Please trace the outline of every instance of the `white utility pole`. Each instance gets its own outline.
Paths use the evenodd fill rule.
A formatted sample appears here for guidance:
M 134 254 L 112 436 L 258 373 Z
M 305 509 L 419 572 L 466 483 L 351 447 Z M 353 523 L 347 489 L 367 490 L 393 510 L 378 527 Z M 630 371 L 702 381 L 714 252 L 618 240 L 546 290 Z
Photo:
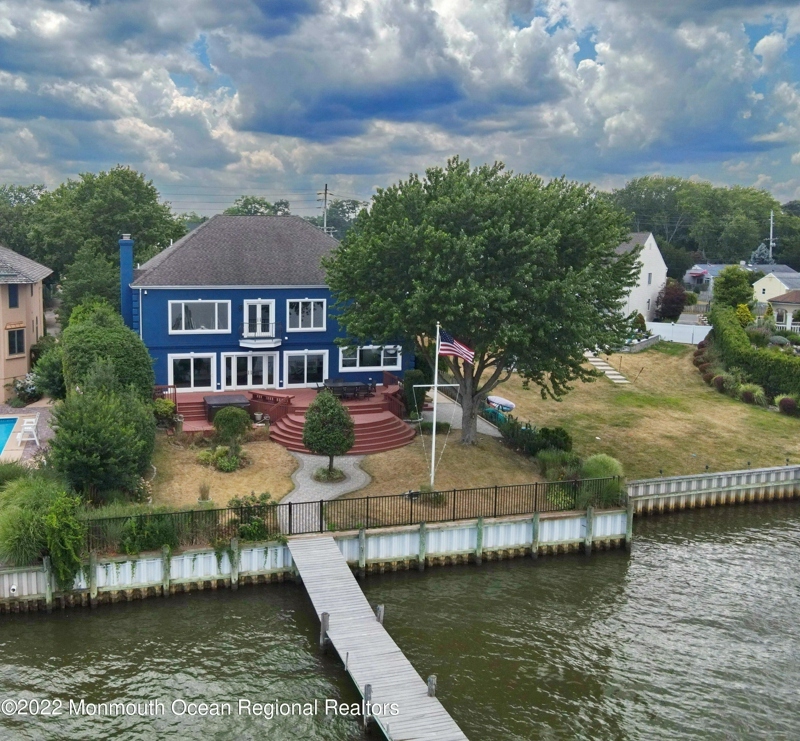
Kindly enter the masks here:
M 769 255 L 771 261 L 773 257 L 774 238 L 773 236 L 774 220 L 774 212 L 775 211 L 771 210 L 770 217 L 770 226 L 769 249 Z

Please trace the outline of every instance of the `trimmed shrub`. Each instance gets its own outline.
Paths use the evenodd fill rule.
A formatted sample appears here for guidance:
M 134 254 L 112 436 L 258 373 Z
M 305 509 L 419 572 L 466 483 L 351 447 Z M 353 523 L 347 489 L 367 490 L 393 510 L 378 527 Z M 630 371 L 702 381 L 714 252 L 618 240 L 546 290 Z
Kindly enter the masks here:
M 634 330 L 643 334 L 647 332 L 646 321 L 644 316 L 638 311 L 632 322 L 632 327 Z
M 767 399 L 763 389 L 756 384 L 746 383 L 740 385 L 738 390 L 740 399 L 746 403 L 767 407 Z
M 724 394 L 725 388 L 725 380 L 723 374 L 717 374 L 712 379 L 712 384 L 717 391 Z
M 579 473 L 581 464 L 579 456 L 573 452 L 550 448 L 539 451 L 536 456 L 536 459 L 543 477 L 549 481 L 558 481 L 573 477 Z
M 741 368 L 749 380 L 761 386 L 769 397 L 783 393 L 800 394 L 800 358 L 789 354 L 783 354 L 764 349 L 752 348 L 747 335 L 736 319 L 734 310 L 723 306 L 716 306 L 711 313 L 711 318 L 714 329 L 715 347 L 726 367 L 730 368 L 734 366 Z
M 746 327 L 754 322 L 755 318 L 750 309 L 746 304 L 739 304 L 736 308 L 736 317 L 742 327 Z
M 695 367 L 699 367 L 703 364 L 707 362 L 707 361 L 704 354 L 702 354 L 694 357 L 692 361 L 695 366 Z
M 176 412 L 176 405 L 172 400 L 164 398 L 160 398 L 153 401 L 153 411 L 157 424 L 162 425 L 170 425 L 174 419 Z
M 618 504 L 625 490 L 624 473 L 622 464 L 616 459 L 606 454 L 596 454 L 586 459 L 581 468 L 581 479 L 593 479 L 619 477 L 617 481 L 610 481 L 599 484 L 593 482 L 582 485 L 577 497 L 576 506 L 581 509 L 591 504 L 599 506 L 606 506 Z
M 87 376 L 98 360 L 107 359 L 112 363 L 121 387 L 126 389 L 132 385 L 137 396 L 145 402 L 151 399 L 154 382 L 152 360 L 143 342 L 135 332 L 125 326 L 121 316 L 109 306 L 100 304 L 84 312 L 77 309 L 72 314 L 69 325 L 63 331 L 60 345 L 63 351 L 63 372 L 66 388 L 72 390 L 85 384 Z
M 769 337 L 769 345 L 786 346 L 792 343 L 785 337 L 780 335 L 774 335 Z
M 119 547 L 120 551 L 129 555 L 136 555 L 143 551 L 159 550 L 165 545 L 172 549 L 178 548 L 179 541 L 173 518 L 168 515 L 150 515 L 134 517 L 126 521 L 123 527 Z
M 85 492 L 96 502 L 103 502 L 113 490 L 136 491 L 141 477 L 148 470 L 155 444 L 155 421 L 149 406 L 142 402 L 130 390 L 121 394 L 91 393 L 73 393 L 62 403 L 55 407 L 51 423 L 56 434 L 50 445 L 50 461 L 76 491 Z
M 233 455 L 238 455 L 240 450 L 242 440 L 247 432 L 251 427 L 251 421 L 247 412 L 240 408 L 231 406 L 220 409 L 214 417 L 213 423 L 218 441 L 223 445 L 229 446 Z
M 704 348 L 700 348 L 698 345 L 698 348 L 693 351 L 693 357 L 697 357 L 703 355 L 705 351 Z
M 428 383 L 424 371 L 417 369 L 410 369 L 405 372 L 403 379 L 403 385 L 404 401 L 406 408 L 406 414 L 410 416 L 415 413 L 422 414 L 427 389 L 418 385 Z
M 709 362 L 706 362 L 698 366 L 698 369 L 701 374 L 704 374 L 708 372 L 712 368 L 713 364 Z
M 508 415 L 506 421 L 500 423 L 499 429 L 504 438 L 513 448 L 531 456 L 536 456 L 539 451 L 549 448 L 571 451 L 572 447 L 572 439 L 568 432 L 561 427 L 537 429 L 529 424 L 522 425 L 519 420 L 511 415 Z
M 17 462 L 0 462 L 0 490 L 8 484 L 8 483 L 27 476 L 31 470 Z
M 704 382 L 708 384 L 711 384 L 712 380 L 714 379 L 716 374 L 713 372 L 705 372 L 702 377 Z
M 705 340 L 702 340 L 698 343 L 697 348 L 702 350 L 703 349 L 707 348 L 709 343 L 707 339 L 703 339 Z
M 782 395 L 775 398 L 775 402 L 778 407 L 780 412 L 789 416 L 798 416 L 798 403 L 796 399 L 789 395 Z
M 328 471 L 333 472 L 335 456 L 346 454 L 353 446 L 355 442 L 354 423 L 350 413 L 330 391 L 323 391 L 311 402 L 305 415 L 305 423 L 303 431 L 303 445 L 310 451 L 319 455 L 327 455 L 329 459 Z
M 63 368 L 63 350 L 61 345 L 57 344 L 44 352 L 34 365 L 32 370 L 34 382 L 38 390 L 43 394 L 55 400 L 65 399 L 66 391 Z

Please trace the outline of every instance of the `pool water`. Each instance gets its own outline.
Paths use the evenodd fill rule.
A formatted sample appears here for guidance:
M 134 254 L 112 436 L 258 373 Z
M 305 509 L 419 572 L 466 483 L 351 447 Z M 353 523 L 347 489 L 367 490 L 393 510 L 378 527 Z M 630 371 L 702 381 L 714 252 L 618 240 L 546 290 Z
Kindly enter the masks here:
M 11 435 L 18 418 L 4 418 L 0 420 L 0 455 L 4 450 L 5 446 Z

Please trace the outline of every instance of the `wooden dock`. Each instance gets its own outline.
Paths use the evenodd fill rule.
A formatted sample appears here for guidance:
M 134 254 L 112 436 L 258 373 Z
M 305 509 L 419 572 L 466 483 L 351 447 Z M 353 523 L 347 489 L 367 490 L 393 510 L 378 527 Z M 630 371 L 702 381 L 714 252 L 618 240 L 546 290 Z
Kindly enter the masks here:
M 364 697 L 367 684 L 371 689 L 371 702 L 375 705 L 388 706 L 395 702 L 399 711 L 396 715 L 387 714 L 373 715 L 374 721 L 390 741 L 466 741 L 466 737 L 438 700 L 428 695 L 428 687 L 376 617 L 332 536 L 320 535 L 289 539 L 288 548 L 321 622 L 325 612 L 328 616 L 327 638 L 336 650 L 347 671 Z

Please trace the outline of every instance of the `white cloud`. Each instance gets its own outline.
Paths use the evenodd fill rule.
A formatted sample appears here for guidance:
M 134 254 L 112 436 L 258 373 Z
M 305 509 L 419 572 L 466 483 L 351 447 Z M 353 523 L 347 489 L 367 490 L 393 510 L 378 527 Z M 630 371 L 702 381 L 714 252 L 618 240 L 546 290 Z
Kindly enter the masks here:
M 786 39 L 781 33 L 775 32 L 761 38 L 754 47 L 754 54 L 761 57 L 763 71 L 769 71 L 774 68 L 786 52 L 788 46 Z

